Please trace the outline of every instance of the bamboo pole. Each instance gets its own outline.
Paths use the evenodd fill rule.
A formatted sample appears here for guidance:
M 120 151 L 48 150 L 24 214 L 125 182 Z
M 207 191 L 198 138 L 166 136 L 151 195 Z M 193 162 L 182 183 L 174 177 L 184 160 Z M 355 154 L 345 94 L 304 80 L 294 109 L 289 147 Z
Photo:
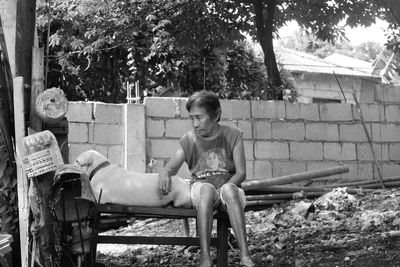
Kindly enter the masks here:
M 366 185 L 379 183 L 379 181 L 375 180 L 371 180 L 367 181 L 364 181 L 352 182 L 333 184 L 329 184 L 319 187 L 327 187 L 331 188 L 338 187 L 354 187 Z M 400 176 L 394 176 L 392 177 L 388 177 L 383 179 L 383 183 L 390 182 L 400 181 Z
M 324 177 L 348 172 L 349 170 L 348 166 L 338 166 L 334 167 L 325 169 L 306 172 L 298 173 L 293 174 L 284 176 L 265 179 L 259 180 L 255 180 L 247 181 L 242 183 L 242 188 L 245 190 L 258 190 L 268 188 L 275 185 L 280 185 L 287 184 L 300 181 L 309 180 L 315 178 Z
M 246 207 L 263 206 L 271 206 L 275 204 L 279 204 L 284 202 L 284 200 L 255 200 L 253 201 L 246 201 Z
M 376 157 L 375 152 L 373 148 L 372 141 L 368 130 L 365 123 L 361 109 L 360 105 L 354 91 L 352 93 L 354 100 L 356 104 L 357 109 L 359 113 L 362 124 L 371 150 L 375 165 L 377 169 L 378 175 L 379 178 L 381 183 L 382 189 L 385 189 L 385 185 L 383 181 L 383 177 L 381 169 Z
M 22 168 L 21 161 L 17 159 L 16 163 L 17 167 L 17 185 L 18 199 L 19 221 L 20 242 L 21 252 L 21 266 L 28 266 L 29 238 L 29 214 L 28 191 L 28 181 L 24 173 Z M 22 139 L 25 135 L 25 120 L 24 116 L 25 112 L 24 101 L 24 96 L 23 77 L 20 76 L 13 79 L 13 85 L 14 91 L 13 95 L 14 109 L 15 135 L 15 140 L 18 141 Z

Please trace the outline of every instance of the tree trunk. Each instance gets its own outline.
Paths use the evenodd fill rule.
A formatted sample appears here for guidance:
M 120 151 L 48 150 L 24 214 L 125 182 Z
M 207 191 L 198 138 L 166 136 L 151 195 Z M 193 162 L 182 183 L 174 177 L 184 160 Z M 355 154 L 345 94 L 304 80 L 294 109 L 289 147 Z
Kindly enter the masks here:
M 266 67 L 267 71 L 268 79 L 270 85 L 275 91 L 273 95 L 277 99 L 281 100 L 283 95 L 281 90 L 282 82 L 279 71 L 277 65 L 276 59 L 273 46 L 273 26 L 274 16 L 276 5 L 276 0 L 269 0 L 266 6 L 266 13 L 264 13 L 265 7 L 262 0 L 256 0 L 254 3 L 255 15 L 256 15 L 255 19 L 257 32 L 257 37 L 262 48 L 264 55 L 264 63 Z M 263 15 L 266 14 L 266 17 Z

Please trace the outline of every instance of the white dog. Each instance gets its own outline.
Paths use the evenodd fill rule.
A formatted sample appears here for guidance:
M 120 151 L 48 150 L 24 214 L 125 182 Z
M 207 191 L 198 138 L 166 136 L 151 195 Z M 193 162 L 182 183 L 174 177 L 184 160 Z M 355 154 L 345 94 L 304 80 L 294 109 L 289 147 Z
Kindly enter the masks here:
M 73 164 L 82 170 L 89 177 L 92 188 L 97 200 L 101 192 L 100 203 L 107 203 L 144 206 L 161 207 L 166 205 L 172 202 L 175 207 L 191 208 L 190 189 L 189 183 L 177 176 L 171 176 L 171 192 L 164 196 L 159 189 L 159 175 L 151 173 L 138 173 L 126 170 L 115 164 L 111 164 L 108 159 L 98 152 L 93 150 L 89 150 L 79 155 Z

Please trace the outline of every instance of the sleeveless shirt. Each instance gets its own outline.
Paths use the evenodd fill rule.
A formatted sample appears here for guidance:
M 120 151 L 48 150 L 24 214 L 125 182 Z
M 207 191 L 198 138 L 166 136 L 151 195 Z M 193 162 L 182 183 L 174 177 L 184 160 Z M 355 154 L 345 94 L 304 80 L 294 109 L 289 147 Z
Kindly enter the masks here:
M 218 188 L 228 181 L 236 171 L 233 159 L 233 149 L 239 141 L 242 136 L 242 132 L 240 129 L 224 125 L 220 125 L 216 135 L 212 137 L 207 137 L 207 140 L 201 136 L 196 134 L 194 130 L 187 132 L 179 141 L 185 155 L 185 162 L 187 163 L 192 175 L 191 183 L 198 181 L 203 182 L 209 182 Z

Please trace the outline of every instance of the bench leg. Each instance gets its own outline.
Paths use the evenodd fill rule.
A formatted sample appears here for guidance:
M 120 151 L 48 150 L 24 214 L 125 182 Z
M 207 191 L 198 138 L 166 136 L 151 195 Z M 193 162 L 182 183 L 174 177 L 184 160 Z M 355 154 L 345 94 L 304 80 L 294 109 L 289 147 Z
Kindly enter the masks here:
M 217 219 L 217 266 L 220 267 L 224 267 L 228 266 L 228 231 L 229 221 L 225 219 Z
M 189 218 L 186 218 L 182 219 L 184 229 L 184 233 L 186 237 L 190 237 L 190 229 Z

